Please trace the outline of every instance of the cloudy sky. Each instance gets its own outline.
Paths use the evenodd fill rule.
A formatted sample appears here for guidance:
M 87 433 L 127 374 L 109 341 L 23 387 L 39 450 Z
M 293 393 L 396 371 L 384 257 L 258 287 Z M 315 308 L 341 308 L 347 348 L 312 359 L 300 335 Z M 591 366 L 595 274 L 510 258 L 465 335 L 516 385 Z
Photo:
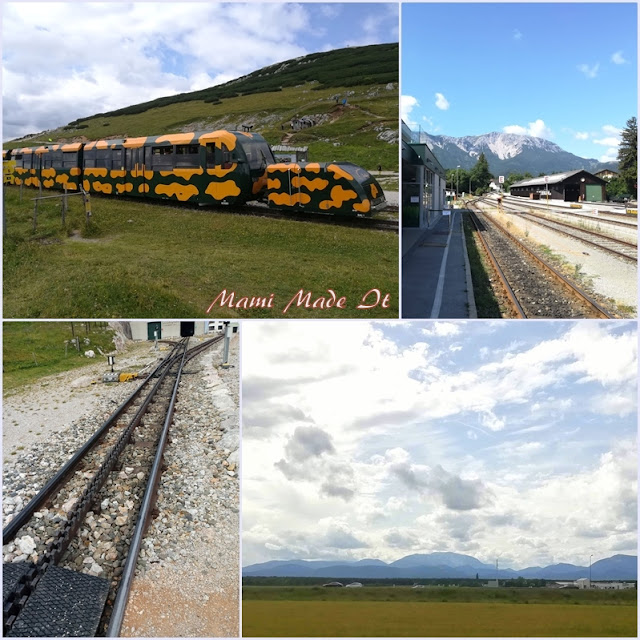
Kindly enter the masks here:
M 169 95 L 197 90 L 225 82 L 273 63 L 316 52 L 338 48 L 398 41 L 398 3 L 360 4 L 316 3 L 311 4 L 259 3 L 168 2 L 102 3 L 78 2 L 65 3 L 3 2 L 2 38 L 3 60 L 3 140 L 58 127 L 79 118 Z
M 637 115 L 637 4 L 608 2 L 582 3 L 452 3 L 404 4 L 402 10 L 402 97 L 403 120 L 431 134 L 455 136 L 479 135 L 495 131 L 526 134 L 544 138 L 579 156 L 603 161 L 616 160 L 621 131 L 629 118 Z M 425 64 L 425 57 L 441 51 L 441 58 Z M 425 25 L 439 25 L 431 29 L 425 42 Z
M 588 565 L 591 553 L 594 561 L 618 553 L 637 552 L 636 336 L 634 323 L 586 321 L 368 323 L 360 321 L 248 322 L 243 328 L 243 565 L 274 559 L 381 559 L 389 562 L 410 554 L 449 550 L 514 568 L 563 562 Z

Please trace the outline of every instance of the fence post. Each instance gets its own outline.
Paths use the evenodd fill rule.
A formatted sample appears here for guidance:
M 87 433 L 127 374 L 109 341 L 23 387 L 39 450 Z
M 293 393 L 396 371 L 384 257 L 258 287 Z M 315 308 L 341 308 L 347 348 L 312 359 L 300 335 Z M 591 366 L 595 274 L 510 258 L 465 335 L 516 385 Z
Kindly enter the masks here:
M 20 196 L 19 201 L 22 202 L 23 190 L 24 180 L 22 180 L 20 186 Z
M 91 215 L 90 194 L 86 193 L 85 189 L 82 189 L 83 200 L 85 209 L 86 221 L 86 225 L 88 226 L 90 222 Z
M 65 183 L 64 188 L 64 195 L 62 199 L 62 205 L 61 209 L 62 215 L 62 225 L 65 226 L 67 208 L 68 204 L 67 197 L 67 187 Z
M 33 223 L 33 230 L 34 234 L 36 232 L 37 224 L 37 215 L 38 201 L 36 198 L 34 201 Z

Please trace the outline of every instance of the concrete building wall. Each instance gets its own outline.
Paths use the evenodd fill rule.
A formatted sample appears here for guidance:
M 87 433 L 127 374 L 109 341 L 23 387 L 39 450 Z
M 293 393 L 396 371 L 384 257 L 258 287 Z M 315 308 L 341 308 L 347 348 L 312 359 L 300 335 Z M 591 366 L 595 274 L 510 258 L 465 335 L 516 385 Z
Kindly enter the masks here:
M 203 335 L 209 332 L 209 320 L 203 320 L 187 321 L 173 320 L 171 321 L 134 321 L 130 323 L 131 327 L 131 336 L 133 340 L 144 341 L 151 339 L 149 335 L 149 328 L 153 329 L 155 325 L 159 323 L 160 327 L 160 339 L 171 339 L 180 338 L 182 329 L 186 328 L 183 323 L 193 322 L 193 335 L 198 336 Z

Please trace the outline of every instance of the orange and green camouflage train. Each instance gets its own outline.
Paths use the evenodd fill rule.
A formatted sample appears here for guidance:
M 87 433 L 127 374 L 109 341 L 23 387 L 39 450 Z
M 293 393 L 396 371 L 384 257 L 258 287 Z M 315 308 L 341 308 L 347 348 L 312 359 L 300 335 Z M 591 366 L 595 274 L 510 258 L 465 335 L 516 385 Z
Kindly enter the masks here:
M 13 175 L 14 183 L 46 188 L 77 190 L 82 187 L 86 192 L 209 204 L 241 204 L 254 200 L 266 200 L 270 207 L 284 210 L 348 214 L 366 214 L 385 203 L 384 195 L 378 183 L 366 170 L 350 163 L 277 163 L 266 140 L 257 133 L 218 130 L 211 132 L 183 133 L 149 137 L 104 140 L 82 143 L 54 144 L 16 149 L 3 153 L 3 159 L 14 162 Z

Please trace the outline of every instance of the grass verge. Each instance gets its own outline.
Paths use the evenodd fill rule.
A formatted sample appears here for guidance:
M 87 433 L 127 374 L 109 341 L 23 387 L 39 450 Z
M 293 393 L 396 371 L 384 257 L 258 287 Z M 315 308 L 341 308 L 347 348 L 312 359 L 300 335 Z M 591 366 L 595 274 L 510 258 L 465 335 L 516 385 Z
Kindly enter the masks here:
M 211 317 L 282 317 L 285 306 L 300 289 L 313 292 L 312 300 L 332 289 L 346 300 L 345 309 L 308 308 L 291 306 L 286 317 L 398 317 L 398 238 L 396 234 L 327 225 L 236 215 L 92 196 L 93 219 L 87 229 L 81 201 L 71 198 L 65 226 L 61 224 L 58 200 L 48 200 L 41 206 L 36 233 L 32 231 L 32 201 L 37 192 L 25 187 L 21 203 L 18 187 L 7 187 L 5 197 L 7 228 L 3 249 L 4 271 L 4 318 L 160 318 L 205 317 L 207 309 L 222 289 L 240 296 L 275 296 L 272 308 L 240 309 L 216 306 L 210 312 Z M 389 308 L 355 309 L 370 288 L 390 295 Z
M 572 605 L 430 602 L 336 602 L 248 601 L 243 602 L 243 636 L 282 637 L 511 637 L 565 637 L 636 636 L 637 620 L 637 606 L 613 607 L 603 605 L 576 606 Z
M 469 218 L 470 213 L 463 213 L 463 224 L 468 255 L 472 278 L 474 294 L 478 318 L 500 318 L 504 316 L 492 286 L 489 274 L 490 265 L 485 264 L 486 259 L 479 249 L 476 243 L 475 232 L 472 224 Z

